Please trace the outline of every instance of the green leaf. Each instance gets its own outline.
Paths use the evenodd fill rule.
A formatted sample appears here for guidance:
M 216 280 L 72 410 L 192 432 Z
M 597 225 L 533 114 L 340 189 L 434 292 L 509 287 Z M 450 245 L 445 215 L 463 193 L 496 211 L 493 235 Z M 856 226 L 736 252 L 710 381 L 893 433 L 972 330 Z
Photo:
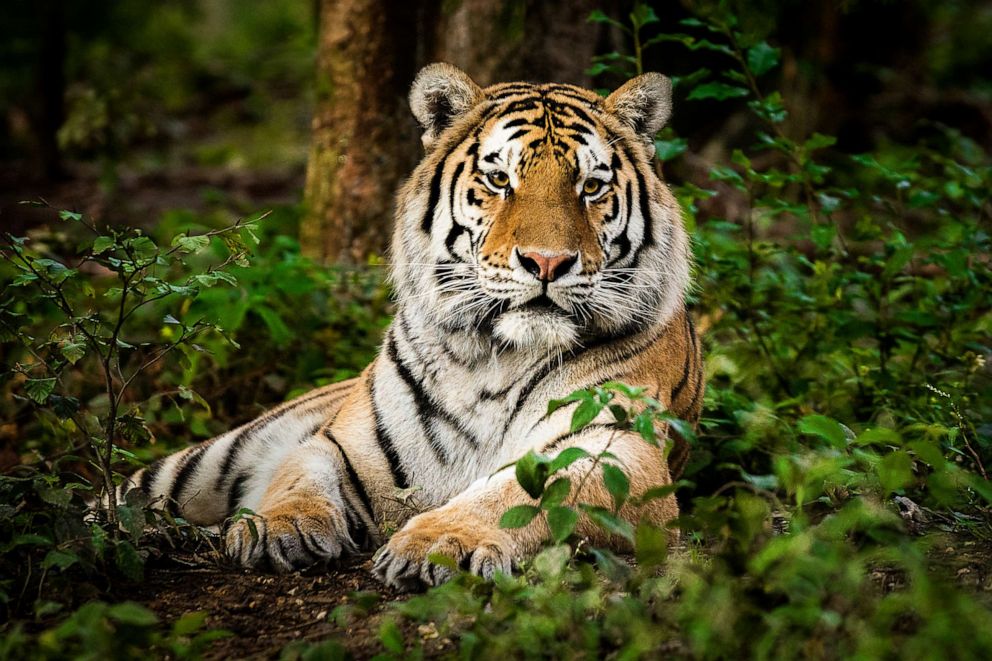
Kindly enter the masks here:
M 807 434 L 819 437 L 826 441 L 832 446 L 839 449 L 846 448 L 848 437 L 844 427 L 839 423 L 831 418 L 821 415 L 810 415 L 802 418 L 798 424 L 798 428 L 801 433 Z
M 647 490 L 636 499 L 637 504 L 643 504 L 651 501 L 668 497 L 674 493 L 680 488 L 694 486 L 693 482 L 686 480 L 680 480 L 675 483 L 651 488 Z
M 722 82 L 715 81 L 696 86 L 687 97 L 687 100 L 697 100 L 714 99 L 720 101 L 732 98 L 736 98 L 748 96 L 749 92 L 746 88 L 727 84 Z
M 663 161 L 669 161 L 684 153 L 688 147 L 688 140 L 684 138 L 676 138 L 669 140 L 655 140 L 654 143 L 657 157 Z
M 158 618 L 153 612 L 141 605 L 131 602 L 123 602 L 109 607 L 107 613 L 110 618 L 120 623 L 143 627 L 149 627 L 158 623 Z
M 654 23 L 659 22 L 659 19 L 650 5 L 639 2 L 635 4 L 630 16 L 631 21 L 635 28 L 639 29 L 647 25 Z
M 388 651 L 398 655 L 403 655 L 405 651 L 405 643 L 403 635 L 396 622 L 391 618 L 385 620 L 379 628 L 379 640 Z
M 657 445 L 655 422 L 655 417 L 653 412 L 649 410 L 645 410 L 636 416 L 633 423 L 633 428 L 644 440 L 653 445 Z
M 578 390 L 561 399 L 551 400 L 548 405 L 547 414 L 550 415 L 560 408 L 570 403 L 592 399 L 593 395 L 587 390 Z
M 619 21 L 610 17 L 602 11 L 598 9 L 591 12 L 587 18 L 587 22 L 594 23 L 605 23 L 613 25 L 625 31 L 629 32 L 629 28 Z
M 935 442 L 927 440 L 918 440 L 909 443 L 907 447 L 921 460 L 935 469 L 942 469 L 946 463 L 946 460 L 938 444 Z
M 137 258 L 144 260 L 150 260 L 158 251 L 158 247 L 148 236 L 138 236 L 124 241 L 124 245 L 132 251 Z
M 173 634 L 177 636 L 188 636 L 198 631 L 203 628 L 209 615 L 208 611 L 197 611 L 183 614 L 173 625 L 172 630 Z
M 902 440 L 900 434 L 895 430 L 884 427 L 875 427 L 866 430 L 857 436 L 856 440 L 856 444 L 860 446 L 873 445 L 884 446 L 894 446 L 901 445 Z
M 623 537 L 633 543 L 633 528 L 630 523 L 620 518 L 605 508 L 587 505 L 581 505 L 582 509 L 593 522 L 608 533 Z
M 669 414 L 664 413 L 657 416 L 666 422 L 671 430 L 678 434 L 681 438 L 691 445 L 695 445 L 697 439 L 695 429 L 691 423 Z
M 77 222 L 83 219 L 83 215 L 79 213 L 66 210 L 60 210 L 58 213 L 60 219 L 64 221 L 73 221 Z
M 529 524 L 540 512 L 540 508 L 530 505 L 519 505 L 511 508 L 504 513 L 501 518 L 499 524 L 500 528 L 520 528 Z
M 772 69 L 779 63 L 780 55 L 780 49 L 772 47 L 766 42 L 762 41 L 747 50 L 747 61 L 748 67 L 755 76 L 760 76 Z
M 191 253 L 195 253 L 210 245 L 210 241 L 209 237 L 201 235 L 192 236 L 186 235 L 174 237 L 171 245 L 178 248 L 180 252 Z
M 79 556 L 71 551 L 67 551 L 56 549 L 52 549 L 45 557 L 42 562 L 42 568 L 47 569 L 54 567 L 64 571 L 79 561 Z
M 618 467 L 612 464 L 603 463 L 602 466 L 602 474 L 604 486 L 611 495 L 614 501 L 614 507 L 617 511 L 623 506 L 629 496 L 630 490 L 629 480 L 625 473 Z
M 805 141 L 803 145 L 805 151 L 810 152 L 832 146 L 836 143 L 837 139 L 833 136 L 830 136 L 815 132 L 812 136 Z
M 53 378 L 33 379 L 27 379 L 24 383 L 24 388 L 26 393 L 29 398 L 39 404 L 44 404 L 48 399 L 55 387 L 57 379 Z
M 129 580 L 136 581 L 142 580 L 143 576 L 144 562 L 137 550 L 129 541 L 118 541 L 115 547 L 115 563 L 117 567 Z
M 544 490 L 544 485 L 549 473 L 549 463 L 547 458 L 536 454 L 531 450 L 517 461 L 515 465 L 515 475 L 518 482 L 525 491 L 533 498 L 540 498 Z
M 533 559 L 533 566 L 539 575 L 547 579 L 556 579 L 562 574 L 572 554 L 571 548 L 565 544 L 560 544 L 543 550 Z
M 546 508 L 552 507 L 561 504 L 570 493 L 571 485 L 571 480 L 566 477 L 561 477 L 550 483 L 545 489 L 541 499 L 541 505 Z
M 554 506 L 549 509 L 547 515 L 548 524 L 551 531 L 553 540 L 557 543 L 562 543 L 572 535 L 576 527 L 578 520 L 578 513 L 573 509 L 569 507 L 559 506 Z
M 119 505 L 117 511 L 120 522 L 135 543 L 139 540 L 143 532 L 145 524 L 145 516 L 143 510 L 125 505 Z
M 293 338 L 294 334 L 292 330 L 287 326 L 280 314 L 270 307 L 262 305 L 252 309 L 264 322 L 268 330 L 273 341 L 277 346 L 284 346 Z
M 93 242 L 91 248 L 91 253 L 94 255 L 99 255 L 108 250 L 116 247 L 116 241 L 114 237 L 108 236 L 98 236 Z
M 882 487 L 887 493 L 899 490 L 913 482 L 914 478 L 912 469 L 913 461 L 907 451 L 899 450 L 884 456 L 878 467 L 878 474 Z
M 647 568 L 654 567 L 663 564 L 667 556 L 667 536 L 666 531 L 645 521 L 641 521 L 635 529 L 634 538 L 635 556 L 639 564 Z
M 456 571 L 458 570 L 458 563 L 451 557 L 441 553 L 429 553 L 427 558 L 430 563 Z
M 84 356 L 86 352 L 86 345 L 84 339 L 77 337 L 65 341 L 60 348 L 60 352 L 63 356 L 70 364 L 74 364 Z
M 594 420 L 604 408 L 604 404 L 592 398 L 582 401 L 573 413 L 570 426 L 570 431 L 574 433 L 581 430 Z
M 561 451 L 549 464 L 549 473 L 553 474 L 572 465 L 572 464 L 581 459 L 591 457 L 590 452 L 578 447 L 570 447 Z

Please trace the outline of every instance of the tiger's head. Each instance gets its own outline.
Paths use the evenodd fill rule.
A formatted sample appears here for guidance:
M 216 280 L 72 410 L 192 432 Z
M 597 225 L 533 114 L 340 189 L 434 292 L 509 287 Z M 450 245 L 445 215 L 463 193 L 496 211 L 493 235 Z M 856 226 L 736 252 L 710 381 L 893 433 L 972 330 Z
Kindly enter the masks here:
M 393 278 L 401 306 L 412 306 L 441 328 L 483 333 L 505 347 L 562 351 L 598 337 L 623 334 L 666 320 L 681 304 L 689 282 L 690 253 L 678 203 L 655 173 L 653 136 L 666 123 L 671 111 L 671 83 L 666 77 L 651 73 L 634 78 L 606 98 L 571 85 L 511 83 L 482 88 L 451 64 L 433 64 L 420 71 L 410 93 L 411 109 L 424 130 L 422 138 L 427 154 L 397 196 L 397 225 L 393 245 Z

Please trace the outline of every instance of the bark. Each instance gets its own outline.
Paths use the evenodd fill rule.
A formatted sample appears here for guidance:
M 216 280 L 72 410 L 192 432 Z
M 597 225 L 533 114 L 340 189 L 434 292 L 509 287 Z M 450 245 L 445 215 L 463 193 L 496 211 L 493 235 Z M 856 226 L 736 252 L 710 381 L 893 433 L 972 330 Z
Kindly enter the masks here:
M 361 262 L 374 253 L 383 253 L 388 243 L 392 221 L 394 192 L 403 177 L 409 173 L 421 153 L 417 128 L 407 108 L 406 94 L 417 69 L 418 26 L 425 13 L 413 2 L 378 0 L 320 0 L 317 101 L 312 127 L 312 140 L 305 187 L 306 214 L 301 229 L 301 241 L 305 254 L 326 261 Z
M 437 51 L 438 59 L 452 63 L 468 73 L 481 85 L 517 80 L 570 83 L 586 86 L 591 82 L 583 71 L 590 66 L 600 32 L 599 26 L 586 21 L 588 15 L 603 4 L 595 0 L 460 0 L 453 10 L 441 16 Z

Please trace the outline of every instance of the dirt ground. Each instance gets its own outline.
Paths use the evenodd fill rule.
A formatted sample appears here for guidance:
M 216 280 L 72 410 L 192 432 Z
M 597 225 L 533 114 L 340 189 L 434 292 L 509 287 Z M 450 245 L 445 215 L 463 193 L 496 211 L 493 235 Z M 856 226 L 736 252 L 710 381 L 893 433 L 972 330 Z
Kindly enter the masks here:
M 227 567 L 205 556 L 180 556 L 148 569 L 145 581 L 132 587 L 125 597 L 146 606 L 155 612 L 166 622 L 171 622 L 188 612 L 203 611 L 210 613 L 206 627 L 226 630 L 234 634 L 212 644 L 207 658 L 276 658 L 282 648 L 296 640 L 317 641 L 332 638 L 344 644 L 357 658 L 366 658 L 382 651 L 377 638 L 380 614 L 385 604 L 403 597 L 378 583 L 370 573 L 371 556 L 356 558 L 336 566 L 279 576 Z M 329 618 L 336 607 L 349 604 L 353 592 L 378 592 L 381 599 L 365 618 L 356 618 L 351 626 L 341 628 Z

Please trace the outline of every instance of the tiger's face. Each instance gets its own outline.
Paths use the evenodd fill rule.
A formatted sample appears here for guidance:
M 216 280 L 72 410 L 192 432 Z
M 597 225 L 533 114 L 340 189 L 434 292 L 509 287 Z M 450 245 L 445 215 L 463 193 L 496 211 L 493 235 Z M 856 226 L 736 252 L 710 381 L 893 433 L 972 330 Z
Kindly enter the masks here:
M 670 83 L 655 73 L 635 78 L 605 100 L 590 91 L 566 85 L 503 84 L 480 90 L 465 74 L 448 65 L 431 65 L 419 74 L 411 93 L 411 107 L 425 129 L 424 140 L 428 153 L 398 197 L 399 224 L 394 241 L 394 278 L 401 305 L 412 305 L 442 328 L 479 332 L 508 347 L 563 351 L 594 338 L 624 333 L 664 319 L 682 299 L 689 272 L 688 246 L 677 203 L 654 173 L 652 136 L 666 121 L 670 111 Z

